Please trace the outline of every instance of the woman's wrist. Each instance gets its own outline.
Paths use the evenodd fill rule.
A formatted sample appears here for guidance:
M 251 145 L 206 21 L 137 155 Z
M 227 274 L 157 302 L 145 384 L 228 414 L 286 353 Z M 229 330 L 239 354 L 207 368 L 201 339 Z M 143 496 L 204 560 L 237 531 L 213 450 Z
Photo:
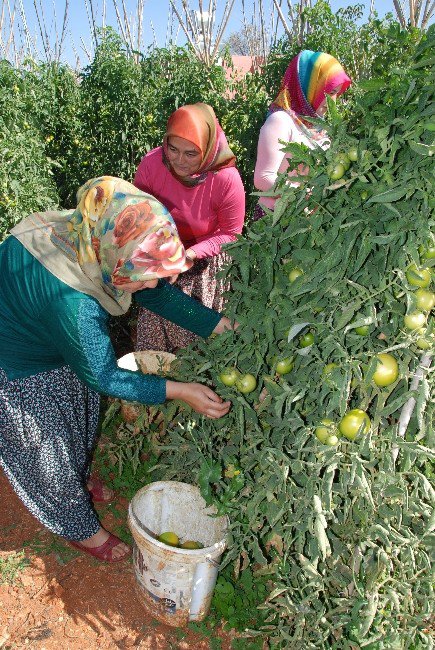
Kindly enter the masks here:
M 220 334 L 227 330 L 234 330 L 238 328 L 240 324 L 236 321 L 235 320 L 233 324 L 228 317 L 224 316 L 222 316 L 222 317 L 218 323 L 213 331 L 213 334 Z
M 166 380 L 166 399 L 183 399 L 184 390 L 185 384 L 181 382 L 177 382 L 172 380 Z

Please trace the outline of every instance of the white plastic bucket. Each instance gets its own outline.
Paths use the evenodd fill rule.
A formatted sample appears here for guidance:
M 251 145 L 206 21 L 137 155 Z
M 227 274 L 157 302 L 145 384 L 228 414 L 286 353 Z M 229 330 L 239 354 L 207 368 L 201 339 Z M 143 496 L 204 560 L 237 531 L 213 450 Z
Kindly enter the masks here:
M 215 517 L 213 507 L 207 507 L 197 487 L 180 482 L 162 481 L 150 484 L 137 492 L 129 506 L 128 523 L 134 539 L 133 557 L 136 581 L 139 594 L 146 609 L 158 620 L 172 626 L 184 626 L 189 622 L 202 620 L 208 613 L 219 567 L 219 559 L 226 546 L 226 535 L 228 520 L 226 516 Z M 157 540 L 158 535 L 169 531 L 176 532 L 181 542 L 192 540 L 200 542 L 205 548 L 192 550 L 169 546 Z

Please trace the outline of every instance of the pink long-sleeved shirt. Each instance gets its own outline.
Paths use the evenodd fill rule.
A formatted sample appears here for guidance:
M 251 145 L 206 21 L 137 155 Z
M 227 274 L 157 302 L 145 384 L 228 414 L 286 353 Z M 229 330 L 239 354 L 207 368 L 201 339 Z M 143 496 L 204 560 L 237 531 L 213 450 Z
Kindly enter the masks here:
M 258 144 L 256 165 L 254 175 L 254 186 L 261 191 L 267 191 L 272 189 L 277 179 L 279 173 L 285 172 L 288 168 L 291 155 L 282 151 L 283 145 L 278 141 L 302 143 L 312 149 L 317 145 L 323 148 L 329 145 L 327 138 L 320 137 L 315 143 L 306 134 L 298 123 L 285 111 L 276 111 L 267 118 L 260 131 Z M 259 203 L 273 210 L 277 197 L 260 197 Z M 289 184 L 297 187 L 298 181 L 291 183 L 291 177 L 305 174 L 302 164 L 298 169 L 288 171 Z
M 215 256 L 220 253 L 222 244 L 233 241 L 242 231 L 245 214 L 245 193 L 240 175 L 235 167 L 224 168 L 216 172 L 209 172 L 204 182 L 194 187 L 186 187 L 174 177 L 162 162 L 162 146 L 152 150 L 141 160 L 134 179 L 134 186 L 156 197 L 170 212 L 175 222 L 181 239 L 185 247 L 193 250 L 198 259 Z

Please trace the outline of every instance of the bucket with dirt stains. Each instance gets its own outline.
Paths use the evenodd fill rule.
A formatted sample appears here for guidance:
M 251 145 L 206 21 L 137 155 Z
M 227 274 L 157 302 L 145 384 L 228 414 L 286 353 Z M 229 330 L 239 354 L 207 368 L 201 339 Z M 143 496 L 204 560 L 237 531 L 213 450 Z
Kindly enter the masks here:
M 146 486 L 137 492 L 129 506 L 128 523 L 134 539 L 133 558 L 137 590 L 143 604 L 149 613 L 161 622 L 173 626 L 185 626 L 190 621 L 201 621 L 208 613 L 218 572 L 220 558 L 226 546 L 226 535 L 228 520 L 226 516 L 215 517 L 215 508 L 207 506 L 197 487 L 185 483 L 173 481 L 159 481 Z M 163 533 L 170 531 L 176 533 L 182 543 L 188 540 L 198 541 L 205 548 L 195 549 L 186 549 L 170 546 L 156 539 Z

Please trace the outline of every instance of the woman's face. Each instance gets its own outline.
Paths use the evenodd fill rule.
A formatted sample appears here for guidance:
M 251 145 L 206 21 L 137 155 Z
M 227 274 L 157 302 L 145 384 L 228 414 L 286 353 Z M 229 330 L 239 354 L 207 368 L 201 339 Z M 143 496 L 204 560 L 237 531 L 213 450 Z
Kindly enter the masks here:
M 322 117 L 326 114 L 327 109 L 326 96 L 325 98 L 321 103 L 316 111 L 319 116 Z M 341 85 L 337 87 L 332 89 L 330 93 L 328 93 L 329 97 L 335 102 L 339 94 L 341 89 Z
M 158 283 L 158 278 L 153 280 L 143 281 L 138 281 L 126 283 L 122 284 L 119 288 L 128 293 L 133 293 L 140 290 L 145 289 L 151 289 L 156 287 Z
M 201 150 L 191 142 L 183 138 L 176 136 L 170 136 L 167 140 L 167 156 L 170 164 L 176 174 L 182 178 L 195 174 L 199 168 L 201 163 Z

